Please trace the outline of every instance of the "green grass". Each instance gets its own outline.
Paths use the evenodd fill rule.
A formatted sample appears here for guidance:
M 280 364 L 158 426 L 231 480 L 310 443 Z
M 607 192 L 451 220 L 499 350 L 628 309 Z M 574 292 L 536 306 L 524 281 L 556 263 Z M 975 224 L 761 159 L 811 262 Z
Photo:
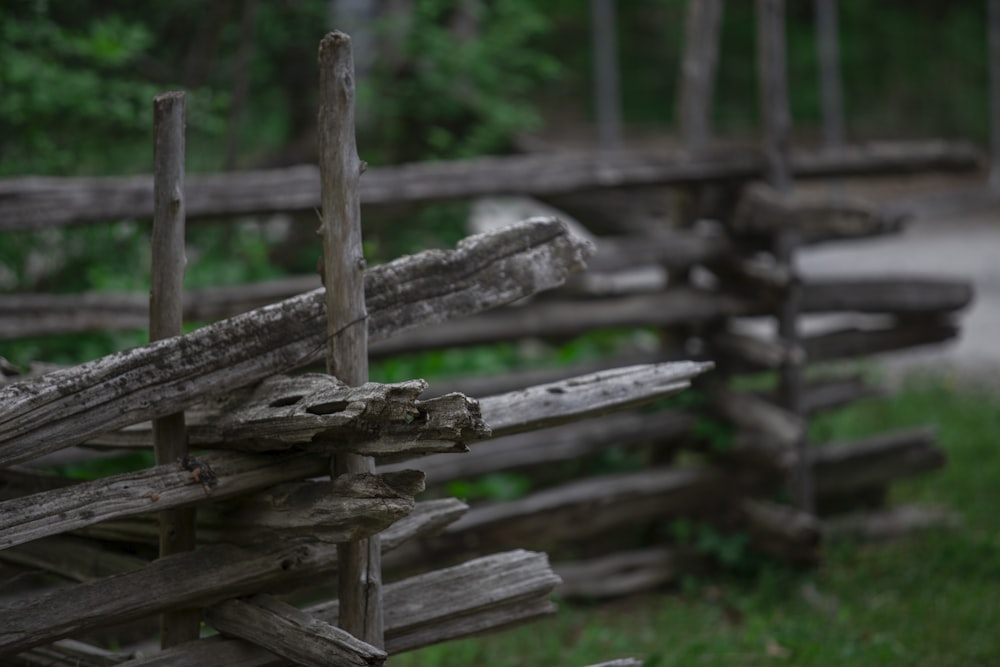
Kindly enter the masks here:
M 812 571 L 793 571 L 771 563 L 760 566 L 753 577 L 724 574 L 685 580 L 679 588 L 594 606 L 563 603 L 557 616 L 521 628 L 393 657 L 393 667 L 505 666 L 554 664 L 584 665 L 629 655 L 644 659 L 647 666 L 700 665 L 919 665 L 936 666 L 1000 665 L 1000 492 L 1000 395 L 955 385 L 947 378 L 914 377 L 891 398 L 869 400 L 816 420 L 812 428 L 815 439 L 844 438 L 916 424 L 936 424 L 949 460 L 947 469 L 893 486 L 892 502 L 914 501 L 948 506 L 963 516 L 962 528 L 938 529 L 892 543 L 866 544 L 845 542 L 826 544 L 824 562 Z M 809 602 L 802 590 L 816 590 L 828 604 Z

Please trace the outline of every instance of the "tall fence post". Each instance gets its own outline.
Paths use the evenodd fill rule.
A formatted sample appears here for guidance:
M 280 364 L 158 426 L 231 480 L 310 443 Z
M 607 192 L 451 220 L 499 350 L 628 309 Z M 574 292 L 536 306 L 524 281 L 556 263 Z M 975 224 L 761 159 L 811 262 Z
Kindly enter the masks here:
M 621 123 L 620 74 L 617 48 L 616 27 L 616 11 L 615 0 L 591 0 L 594 70 L 595 81 L 594 86 L 595 103 L 599 148 L 603 150 L 612 150 L 621 148 Z
M 184 163 L 185 155 L 185 93 L 173 90 L 154 97 L 154 211 L 151 244 L 152 250 L 149 334 L 151 342 L 181 334 L 183 321 L 183 280 L 186 260 L 185 249 Z M 159 552 L 161 557 L 195 549 L 195 510 L 186 508 L 160 512 Z M 186 457 L 188 452 L 185 417 L 182 411 L 153 420 L 153 439 L 157 464 L 169 464 Z M 199 637 L 200 613 L 197 609 L 165 613 L 161 617 L 161 646 L 165 648 Z
M 368 381 L 368 328 L 364 289 L 364 261 L 361 231 L 359 181 L 365 166 L 357 154 L 354 123 L 355 109 L 354 68 L 350 37 L 335 30 L 322 38 L 319 49 L 320 89 L 319 128 L 319 161 L 321 182 L 323 275 L 326 288 L 327 327 L 327 372 L 349 385 L 356 386 Z M 338 545 L 338 579 L 341 627 L 359 639 L 380 648 L 384 647 L 381 595 L 381 542 L 378 534 L 366 539 Z M 352 454 L 336 454 L 332 463 L 332 474 L 374 473 L 373 458 Z
M 694 154 L 702 152 L 708 148 L 711 137 L 711 114 L 716 70 L 718 59 L 719 37 L 723 7 L 722 0 L 688 0 L 685 26 L 684 51 L 681 70 L 681 86 L 678 101 L 678 122 L 683 144 L 689 153 Z
M 789 154 L 791 124 L 787 88 L 787 71 L 784 24 L 785 0 L 757 0 L 758 44 L 758 59 L 761 103 L 765 130 L 765 150 L 768 166 L 768 179 L 781 197 L 789 197 L 792 185 Z M 804 361 L 799 353 L 800 345 L 798 322 L 801 313 L 802 287 L 795 267 L 795 254 L 800 243 L 800 234 L 793 220 L 777 233 L 772 250 L 776 262 L 791 278 L 776 312 L 779 337 L 785 348 L 796 352 L 786 356 L 780 367 L 778 394 L 781 405 L 794 415 L 802 415 L 803 369 Z M 795 442 L 797 464 L 793 482 L 793 494 L 797 507 L 812 514 L 814 510 L 812 470 L 805 430 Z
M 845 126 L 841 75 L 840 68 L 838 17 L 837 0 L 816 0 L 815 5 L 821 104 L 824 148 L 830 150 L 841 148 L 845 141 Z M 838 179 L 831 182 L 830 192 L 834 198 L 842 198 L 844 189 L 842 181 Z
M 995 195 L 1000 193 L 1000 0 L 988 0 L 988 41 L 990 97 L 991 165 L 989 184 L 991 192 Z

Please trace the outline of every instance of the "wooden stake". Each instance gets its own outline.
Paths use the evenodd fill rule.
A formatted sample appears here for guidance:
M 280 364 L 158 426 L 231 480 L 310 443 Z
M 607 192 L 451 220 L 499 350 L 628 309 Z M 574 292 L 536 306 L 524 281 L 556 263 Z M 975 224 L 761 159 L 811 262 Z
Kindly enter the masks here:
M 680 131 L 685 148 L 691 154 L 703 152 L 709 147 L 711 136 L 711 114 L 722 12 L 722 0 L 688 0 L 685 28 L 685 40 L 681 74 L 681 88 L 678 100 L 678 119 Z
M 758 42 L 758 58 L 761 102 L 764 121 L 768 180 L 782 199 L 790 195 L 792 186 L 789 152 L 791 121 L 789 112 L 784 22 L 785 0 L 757 0 Z M 798 280 L 792 279 L 776 314 L 779 339 L 788 350 L 799 346 L 798 321 L 801 313 L 802 287 Z M 794 416 L 802 413 L 803 360 L 789 357 L 781 366 L 779 380 L 779 403 Z M 806 438 L 804 430 L 795 443 L 798 463 L 793 480 L 793 495 L 799 508 L 809 513 L 814 511 L 812 472 Z M 801 242 L 801 233 L 795 225 L 786 225 L 775 235 L 773 252 L 777 265 L 791 276 L 796 276 L 795 253 Z
M 844 146 L 845 132 L 838 38 L 838 17 L 837 0 L 815 0 L 816 10 L 816 24 L 818 44 L 824 147 L 828 149 L 836 149 Z
M 757 46 L 761 105 L 765 131 L 765 150 L 767 162 L 768 181 L 782 194 L 786 194 L 791 188 L 791 175 L 789 163 L 789 147 L 791 123 L 788 103 L 784 25 L 784 0 L 757 0 Z
M 367 338 L 368 331 L 364 289 L 364 261 L 361 235 L 359 181 L 365 166 L 357 155 L 354 130 L 354 68 L 350 37 L 336 30 L 323 37 L 319 49 L 320 89 L 319 129 L 319 149 L 322 213 L 323 276 L 326 287 L 327 327 L 327 371 L 349 385 L 360 385 L 368 380 Z M 341 544 L 338 548 L 339 575 L 338 579 L 341 608 L 340 627 L 359 639 L 379 648 L 384 647 L 381 599 L 381 557 L 380 538 L 376 535 L 364 540 Z M 332 474 L 375 472 L 371 457 L 343 454 L 334 456 Z
M 186 260 L 185 253 L 184 163 L 185 151 L 185 94 L 179 90 L 158 95 L 154 100 L 154 213 L 152 235 L 152 273 L 150 299 L 150 342 L 182 334 L 183 318 L 183 279 Z M 193 550 L 195 545 L 195 517 L 193 509 L 175 509 L 160 513 L 160 557 Z M 184 412 L 178 412 L 153 421 L 153 438 L 157 464 L 169 464 L 186 457 L 188 450 Z M 160 620 L 162 649 L 199 637 L 200 610 L 181 610 L 163 614 Z
M 616 18 L 616 0 L 591 0 L 591 13 L 594 60 L 594 96 L 598 134 L 598 147 L 602 150 L 616 150 L 621 148 L 622 140 L 622 129 Z
M 989 188 L 995 196 L 1000 192 L 1000 0 L 988 0 L 988 42 L 990 103 L 991 157 L 991 169 L 989 179 Z

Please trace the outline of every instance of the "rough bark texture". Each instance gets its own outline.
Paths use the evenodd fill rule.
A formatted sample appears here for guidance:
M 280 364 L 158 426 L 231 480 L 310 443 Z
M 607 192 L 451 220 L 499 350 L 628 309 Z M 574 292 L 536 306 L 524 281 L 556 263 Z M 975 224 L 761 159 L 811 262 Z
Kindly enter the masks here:
M 325 347 L 325 311 L 321 289 L 202 328 L 186 335 L 131 349 L 31 380 L 0 386 L 0 467 L 26 460 L 84 441 L 97 434 L 187 408 L 210 395 L 216 395 L 305 364 L 321 356 Z M 464 240 L 455 251 L 430 251 L 371 269 L 366 278 L 370 336 L 376 340 L 420 324 L 464 316 L 561 284 L 569 271 L 579 270 L 591 249 L 570 237 L 560 222 L 547 218 Z
M 386 614 L 386 648 L 391 655 L 528 621 L 555 612 L 555 607 L 546 597 L 560 581 L 552 572 L 544 554 L 518 550 L 484 557 L 386 585 L 384 591 Z M 290 663 L 261 648 L 244 640 L 217 637 L 186 644 L 150 657 L 126 662 L 122 667 L 199 667 L 203 665 L 240 665 L 244 667 L 284 667 Z M 331 624 L 337 622 L 339 606 L 335 601 L 311 606 L 303 610 L 316 618 Z
M 11 499 L 0 504 L 0 549 L 112 519 L 231 497 L 284 482 L 323 474 L 327 468 L 324 458 L 308 454 L 278 455 L 256 455 L 232 453 L 212 453 L 150 468 Z
M 785 228 L 791 227 L 799 230 L 803 243 L 813 243 L 823 240 L 867 237 L 901 231 L 906 216 L 896 211 L 886 210 L 861 202 L 807 199 L 793 195 L 783 195 L 770 186 L 761 183 L 745 188 L 730 227 L 738 234 L 770 236 Z
M 157 560 L 138 570 L 40 594 L 31 599 L 0 606 L 0 655 L 6 655 L 72 635 L 172 609 L 209 604 L 236 596 L 270 591 L 279 592 L 333 573 L 337 569 L 336 547 L 310 538 L 300 538 L 248 547 L 217 545 Z M 382 549 L 392 549 L 421 533 L 435 532 L 465 511 L 466 507 L 458 501 L 446 500 L 419 504 L 410 516 L 394 524 L 382 534 Z
M 148 298 L 144 295 L 125 293 L 92 292 L 72 295 L 23 293 L 0 294 L 0 339 L 25 337 L 59 333 L 145 329 L 148 318 Z M 719 234 L 673 229 L 652 239 L 622 238 L 602 238 L 586 273 L 574 277 L 568 286 L 580 292 L 580 283 L 594 283 L 594 276 L 603 276 L 604 281 L 617 280 L 617 273 L 643 266 L 676 269 L 720 259 L 727 246 L 725 238 Z M 196 289 L 185 293 L 184 314 L 185 320 L 212 321 L 240 314 L 320 287 L 320 278 L 314 274 L 243 285 Z
M 480 402 L 483 418 L 491 426 L 494 436 L 507 435 L 578 420 L 583 417 L 636 406 L 680 391 L 690 386 L 691 380 L 712 368 L 712 363 L 675 362 L 669 363 L 619 368 L 486 398 Z
M 388 460 L 436 452 L 467 452 L 465 443 L 489 437 L 490 429 L 482 419 L 478 402 L 461 394 L 453 393 L 421 401 L 416 398 L 428 387 L 425 381 L 417 380 L 388 384 L 369 383 L 351 388 L 330 375 L 303 374 L 294 376 L 273 376 L 254 386 L 239 389 L 226 396 L 192 407 L 188 428 L 190 444 L 203 448 L 222 448 L 252 451 L 306 450 L 317 453 L 351 452 Z M 148 425 L 139 424 L 120 431 L 100 435 L 87 441 L 90 446 L 140 448 L 149 446 Z
M 244 599 L 230 599 L 205 610 L 205 619 L 222 634 L 250 641 L 292 662 L 310 667 L 325 667 L 331 663 L 346 667 L 376 667 L 385 664 L 387 656 L 385 652 L 354 637 L 342 629 L 321 621 L 290 605 L 265 594 L 257 594 Z
M 153 342 L 181 334 L 183 329 L 183 286 L 186 261 L 185 246 L 184 174 L 185 142 L 185 94 L 181 92 L 168 92 L 156 96 L 153 101 L 154 119 L 154 211 L 151 241 L 151 286 L 149 300 L 149 341 Z M 194 509 L 183 508 L 162 512 L 159 517 L 160 529 L 160 557 L 192 550 L 196 546 Z M 154 449 L 157 463 L 164 464 L 186 457 L 188 452 L 184 412 L 177 412 L 153 420 Z M 161 619 L 161 646 L 166 647 L 198 637 L 200 620 L 198 610 L 183 610 L 164 615 Z
M 360 540 L 381 531 L 409 514 L 415 505 L 414 496 L 424 489 L 424 472 L 409 470 L 377 475 L 366 473 L 348 473 L 337 476 L 332 483 L 310 481 L 283 484 L 241 499 L 231 510 L 222 512 L 222 528 L 230 542 L 262 542 L 308 536 L 326 542 L 334 543 Z

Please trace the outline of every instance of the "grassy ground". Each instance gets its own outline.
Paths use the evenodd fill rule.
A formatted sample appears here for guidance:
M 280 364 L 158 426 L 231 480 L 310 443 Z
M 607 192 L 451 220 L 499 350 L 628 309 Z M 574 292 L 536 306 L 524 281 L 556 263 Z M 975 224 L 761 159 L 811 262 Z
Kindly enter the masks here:
M 585 665 L 628 655 L 644 659 L 648 667 L 682 665 L 920 665 L 937 666 L 1000 665 L 1000 395 L 954 386 L 947 378 L 913 378 L 893 398 L 868 401 L 819 420 L 812 428 L 816 439 L 853 436 L 896 427 L 930 423 L 937 425 L 950 462 L 945 470 L 893 486 L 893 502 L 908 501 L 946 505 L 963 515 L 962 528 L 936 530 L 889 544 L 832 543 L 826 546 L 824 563 L 814 571 L 796 572 L 771 564 L 761 565 L 753 578 L 723 575 L 686 581 L 676 589 L 595 606 L 563 604 L 558 615 L 542 622 L 483 638 L 462 641 L 393 658 L 394 667 Z

